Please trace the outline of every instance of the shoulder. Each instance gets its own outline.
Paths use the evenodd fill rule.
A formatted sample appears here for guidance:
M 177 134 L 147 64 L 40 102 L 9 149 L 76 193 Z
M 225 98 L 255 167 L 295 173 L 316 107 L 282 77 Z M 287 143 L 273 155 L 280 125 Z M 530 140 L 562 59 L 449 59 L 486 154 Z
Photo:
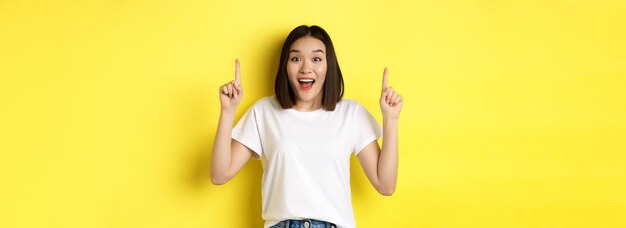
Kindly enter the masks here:
M 342 99 L 337 105 L 336 110 L 348 116 L 358 119 L 358 120 L 367 119 L 373 118 L 371 113 L 370 113 L 368 109 L 357 101 L 352 99 Z
M 341 99 L 337 104 L 336 109 L 341 110 L 354 110 L 363 109 L 363 107 L 360 103 L 355 100 L 351 99 Z
M 257 110 L 262 109 L 260 110 L 275 109 L 280 109 L 280 105 L 274 96 L 268 96 L 261 98 L 254 103 L 251 107 L 253 109 Z

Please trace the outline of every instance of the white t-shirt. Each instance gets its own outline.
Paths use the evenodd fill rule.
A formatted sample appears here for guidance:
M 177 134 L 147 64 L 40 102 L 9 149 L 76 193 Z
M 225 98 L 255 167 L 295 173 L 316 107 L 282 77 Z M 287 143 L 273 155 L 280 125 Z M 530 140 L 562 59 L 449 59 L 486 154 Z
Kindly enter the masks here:
M 273 97 L 265 97 L 256 102 L 244 115 L 233 130 L 232 137 L 256 153 L 255 158 L 260 159 L 264 170 L 262 182 L 262 216 L 265 221 L 265 228 L 287 219 L 315 219 L 334 223 L 340 228 L 351 228 L 356 226 L 352 206 L 350 184 L 350 156 L 353 151 L 357 154 L 367 145 L 382 135 L 382 130 L 379 124 L 365 108 L 355 101 L 343 98 L 333 111 L 318 110 L 309 112 L 301 112 L 294 109 L 282 109 L 278 101 Z

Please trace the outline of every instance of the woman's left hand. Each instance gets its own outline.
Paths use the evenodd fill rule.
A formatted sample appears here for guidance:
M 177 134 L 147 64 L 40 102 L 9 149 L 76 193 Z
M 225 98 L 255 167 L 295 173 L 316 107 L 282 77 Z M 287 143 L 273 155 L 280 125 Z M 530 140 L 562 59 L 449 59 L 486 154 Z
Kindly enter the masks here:
M 381 110 L 384 118 L 398 119 L 403 103 L 403 99 L 401 95 L 394 91 L 392 87 L 388 87 L 388 70 L 389 69 L 385 68 L 383 74 L 383 79 L 381 96 L 379 101 Z

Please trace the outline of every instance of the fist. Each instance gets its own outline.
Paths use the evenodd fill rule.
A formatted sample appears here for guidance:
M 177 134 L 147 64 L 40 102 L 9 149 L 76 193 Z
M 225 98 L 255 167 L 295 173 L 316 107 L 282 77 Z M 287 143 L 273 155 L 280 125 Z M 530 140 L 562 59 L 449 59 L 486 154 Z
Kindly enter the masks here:
M 229 82 L 220 86 L 219 90 L 221 107 L 222 111 L 235 111 L 240 102 L 243 97 L 243 91 L 241 82 L 240 71 L 240 64 L 238 58 L 235 62 L 235 80 Z
M 379 101 L 381 110 L 383 117 L 388 118 L 395 118 L 395 119 L 399 118 L 399 115 L 402 108 L 403 102 L 403 97 L 391 87 L 388 87 L 388 70 L 389 69 L 385 68 L 383 74 L 383 79 L 381 96 Z

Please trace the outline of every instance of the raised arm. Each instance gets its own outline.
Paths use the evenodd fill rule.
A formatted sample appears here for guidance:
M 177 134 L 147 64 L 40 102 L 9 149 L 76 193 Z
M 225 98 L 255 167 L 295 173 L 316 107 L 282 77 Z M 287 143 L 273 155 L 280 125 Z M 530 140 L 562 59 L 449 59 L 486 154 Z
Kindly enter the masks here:
M 399 116 L 403 103 L 403 97 L 394 91 L 392 87 L 388 87 L 388 69 L 384 68 L 381 96 L 379 101 L 383 119 L 383 138 L 382 153 L 377 141 L 374 141 L 369 144 L 359 153 L 358 158 L 369 180 L 379 193 L 387 196 L 392 195 L 396 187 L 398 168 L 398 122 Z
M 220 97 L 221 110 L 211 158 L 211 180 L 213 184 L 220 185 L 229 181 L 234 175 L 238 173 L 251 157 L 253 152 L 242 144 L 231 138 L 232 131 L 236 110 L 243 96 L 243 90 L 241 81 L 239 60 L 236 60 L 235 67 L 235 80 L 221 86 L 219 91 Z

